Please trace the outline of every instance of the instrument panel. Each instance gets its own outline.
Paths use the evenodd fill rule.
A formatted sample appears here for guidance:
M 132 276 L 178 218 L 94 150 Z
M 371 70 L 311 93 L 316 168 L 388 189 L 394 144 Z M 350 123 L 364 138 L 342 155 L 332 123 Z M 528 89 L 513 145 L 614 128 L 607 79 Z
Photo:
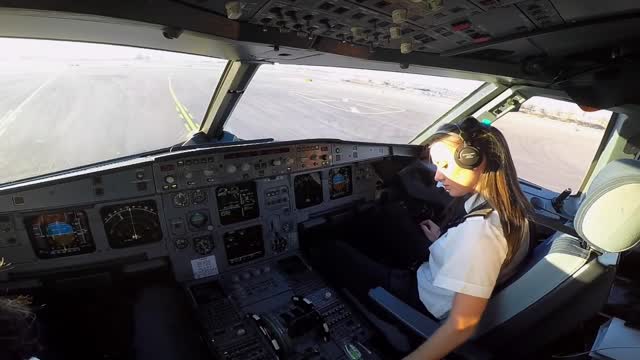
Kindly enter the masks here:
M 257 218 L 259 214 L 259 210 L 257 198 L 256 186 L 254 182 L 245 182 L 221 186 L 216 189 L 216 198 L 221 225 L 228 225 Z
M 227 259 L 229 265 L 236 265 L 263 257 L 265 253 L 264 242 L 263 242 L 261 225 L 256 225 L 250 227 L 228 232 L 223 235 L 224 246 L 226 251 Z
M 330 197 L 332 200 L 351 195 L 352 193 L 352 172 L 350 166 L 346 166 L 338 168 L 334 168 L 329 171 L 329 187 Z
M 305 174 L 295 176 L 294 183 L 296 206 L 297 209 L 303 209 L 323 203 L 323 196 L 322 175 L 319 171 Z
M 163 236 L 156 204 L 153 200 L 102 207 L 101 212 L 105 231 L 109 243 L 112 248 L 124 248 L 149 243 L 162 241 Z
M 147 259 L 169 256 L 177 280 L 183 281 L 215 275 L 255 261 L 298 250 L 297 225 L 318 213 L 353 201 L 374 198 L 377 177 L 371 163 L 392 154 L 392 147 L 372 144 L 318 143 L 313 141 L 301 143 L 280 143 L 192 150 L 159 156 L 144 161 L 138 160 L 102 171 L 98 169 L 71 178 L 65 177 L 29 187 L 19 187 L 10 191 L 0 188 L 0 247 L 4 256 L 15 265 L 10 272 L 0 273 L 0 281 L 12 273 L 25 273 L 101 262 L 142 255 Z
M 48 259 L 94 252 L 96 248 L 93 239 L 88 223 L 86 213 L 80 210 L 74 211 L 63 211 L 29 216 L 24 218 L 25 227 L 28 233 L 35 252 L 38 257 L 42 259 Z

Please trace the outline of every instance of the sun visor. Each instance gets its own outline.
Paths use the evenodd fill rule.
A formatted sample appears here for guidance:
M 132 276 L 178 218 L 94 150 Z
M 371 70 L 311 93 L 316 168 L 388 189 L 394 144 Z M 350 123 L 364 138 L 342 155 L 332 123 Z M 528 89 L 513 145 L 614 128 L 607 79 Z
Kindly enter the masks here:
M 640 62 L 630 63 L 612 65 L 600 70 L 580 75 L 566 82 L 562 87 L 573 100 L 578 104 L 601 109 L 605 109 L 626 104 L 640 104 Z

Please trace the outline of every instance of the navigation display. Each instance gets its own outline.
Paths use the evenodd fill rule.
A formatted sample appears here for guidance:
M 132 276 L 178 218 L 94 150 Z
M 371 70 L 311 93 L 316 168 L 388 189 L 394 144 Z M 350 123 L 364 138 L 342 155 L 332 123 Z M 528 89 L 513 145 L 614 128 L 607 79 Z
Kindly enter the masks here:
M 116 205 L 104 207 L 101 210 L 105 230 L 109 243 L 112 248 L 123 248 L 161 241 L 163 236 L 156 204 L 154 200 L 150 200 L 133 203 Z
M 256 218 L 259 216 L 259 210 L 257 198 L 256 185 L 254 182 L 247 182 L 217 187 L 216 191 L 216 198 L 221 225 L 227 225 Z
M 294 180 L 295 198 L 296 206 L 299 210 L 322 203 L 323 199 L 322 180 L 320 172 L 315 172 L 313 173 L 305 174 L 296 176 Z
M 352 194 L 352 172 L 350 166 L 346 166 L 344 167 L 336 168 L 329 170 L 329 185 L 330 199 L 337 199 L 343 197 L 348 196 Z
M 44 259 L 76 255 L 94 252 L 96 248 L 89 227 L 85 211 L 66 211 L 25 217 L 24 223 L 35 252 L 38 257 Z
M 259 225 L 225 233 L 223 237 L 227 260 L 230 265 L 235 265 L 259 258 L 263 256 L 265 252 L 263 239 L 262 236 L 262 227 Z

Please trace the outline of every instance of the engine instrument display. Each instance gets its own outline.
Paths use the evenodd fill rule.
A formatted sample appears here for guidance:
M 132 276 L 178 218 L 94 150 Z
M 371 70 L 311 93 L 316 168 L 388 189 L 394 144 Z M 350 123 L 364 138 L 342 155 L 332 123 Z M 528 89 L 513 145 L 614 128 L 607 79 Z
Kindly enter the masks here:
M 323 199 L 323 194 L 321 172 L 315 172 L 313 173 L 305 174 L 296 176 L 294 180 L 294 186 L 296 207 L 299 209 L 303 209 L 309 207 L 322 203 Z
M 229 265 L 236 265 L 259 258 L 264 256 L 265 252 L 262 234 L 262 227 L 259 225 L 254 226 L 238 230 L 228 232 L 224 234 L 223 238 L 227 259 Z
M 96 248 L 88 224 L 86 213 L 83 211 L 67 211 L 63 212 L 51 213 L 25 217 L 24 222 L 35 252 L 38 257 L 44 259 L 54 258 L 94 252 Z
M 154 200 L 103 207 L 101 211 L 105 230 L 109 243 L 112 248 L 123 248 L 161 241 L 163 236 L 158 215 L 157 207 Z
M 330 199 L 337 199 L 343 197 L 348 196 L 352 194 L 352 172 L 350 166 L 343 166 L 345 167 L 336 168 L 329 170 L 329 185 Z
M 217 187 L 216 192 L 216 196 L 220 221 L 222 225 L 227 225 L 256 218 L 259 216 L 259 210 L 257 198 L 256 184 L 253 182 L 246 182 Z

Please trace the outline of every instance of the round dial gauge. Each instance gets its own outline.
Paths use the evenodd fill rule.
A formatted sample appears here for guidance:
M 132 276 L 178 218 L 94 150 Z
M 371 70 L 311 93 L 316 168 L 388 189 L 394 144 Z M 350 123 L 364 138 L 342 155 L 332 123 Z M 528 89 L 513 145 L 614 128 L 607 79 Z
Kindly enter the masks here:
M 176 207 L 183 207 L 188 205 L 188 200 L 189 200 L 186 194 L 182 192 L 179 192 L 173 196 L 173 202 Z
M 192 202 L 195 204 L 199 204 L 205 202 L 207 199 L 207 195 L 205 191 L 199 190 L 195 190 L 192 194 Z
M 214 245 L 212 240 L 210 236 L 204 236 L 200 237 L 196 237 L 193 239 L 194 243 L 194 248 L 197 253 L 202 255 L 206 255 L 212 252 Z
M 189 221 L 192 226 L 196 228 L 200 228 L 204 226 L 208 223 L 208 217 L 205 213 L 197 211 L 192 213 L 189 218 Z
M 155 202 L 153 201 L 145 201 L 136 203 L 118 205 L 110 207 L 106 207 L 102 209 L 103 222 L 110 245 L 115 248 L 126 247 L 147 243 L 156 242 L 162 240 L 162 232 Z
M 175 239 L 174 244 L 177 249 L 185 249 L 187 246 L 188 248 L 188 242 L 186 239 L 182 238 L 177 238 L 179 239 Z

